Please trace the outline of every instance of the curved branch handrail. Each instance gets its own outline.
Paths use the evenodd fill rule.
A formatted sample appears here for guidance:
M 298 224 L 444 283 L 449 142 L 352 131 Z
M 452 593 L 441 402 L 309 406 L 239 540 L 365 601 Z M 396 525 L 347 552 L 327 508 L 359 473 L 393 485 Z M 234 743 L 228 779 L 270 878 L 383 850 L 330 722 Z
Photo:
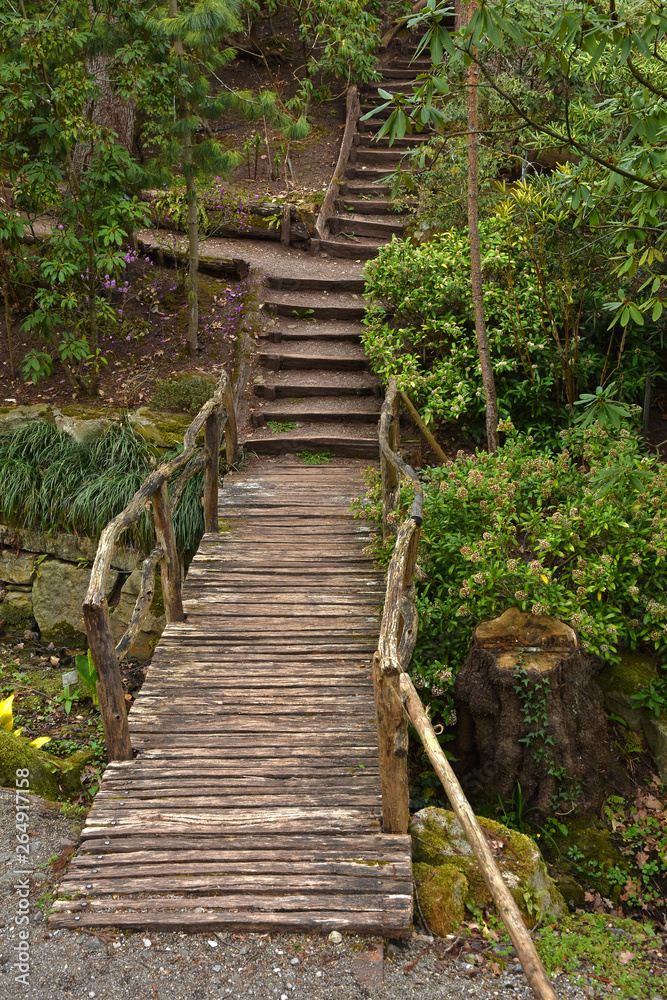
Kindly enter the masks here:
M 399 393 L 395 379 L 390 379 L 378 426 L 381 466 L 384 538 L 389 534 L 390 517 L 398 506 L 399 476 L 403 475 L 415 488 L 415 496 L 409 517 L 398 528 L 394 550 L 387 573 L 386 593 L 377 651 L 374 656 L 373 669 L 382 800 L 383 827 L 384 833 L 407 833 L 409 818 L 409 793 L 407 769 L 407 719 L 412 723 L 446 792 L 452 807 L 476 858 L 499 914 L 509 934 L 528 980 L 538 1000 L 556 1000 L 556 995 L 517 906 L 505 882 L 478 821 L 441 747 L 419 696 L 406 671 L 416 644 L 418 623 L 414 579 L 420 530 L 423 520 L 423 488 L 416 472 L 400 458 L 396 451 L 399 441 Z
M 183 620 L 181 568 L 173 528 L 173 516 L 189 479 L 203 469 L 205 473 L 203 495 L 205 532 L 218 531 L 217 503 L 221 431 L 225 432 L 228 465 L 235 460 L 237 447 L 233 398 L 227 374 L 223 372 L 210 399 L 201 408 L 184 433 L 183 449 L 179 454 L 157 466 L 146 478 L 125 508 L 106 525 L 100 536 L 83 607 L 83 613 L 90 650 L 97 672 L 97 688 L 109 761 L 130 759 L 132 755 L 119 663 L 126 655 L 151 605 L 155 589 L 154 577 L 157 566 L 161 565 L 162 587 L 167 623 Z M 130 621 L 119 642 L 115 646 L 106 598 L 108 576 L 115 545 L 123 531 L 136 522 L 151 504 L 157 544 L 143 562 L 140 590 Z M 205 432 L 203 453 L 197 454 L 197 438 L 203 428 Z M 167 485 L 171 477 L 180 472 L 169 498 Z

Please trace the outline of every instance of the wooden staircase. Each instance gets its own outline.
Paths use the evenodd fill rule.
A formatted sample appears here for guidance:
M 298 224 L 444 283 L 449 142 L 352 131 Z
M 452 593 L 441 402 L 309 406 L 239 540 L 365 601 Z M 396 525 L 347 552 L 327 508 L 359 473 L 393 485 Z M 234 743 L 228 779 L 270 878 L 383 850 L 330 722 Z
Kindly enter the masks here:
M 350 931 L 396 937 L 410 933 L 412 917 L 410 836 L 382 834 L 378 750 L 370 660 L 377 644 L 383 580 L 364 553 L 369 528 L 350 514 L 350 500 L 364 491 L 355 463 L 310 467 L 265 460 L 250 472 L 226 477 L 218 508 L 227 532 L 205 535 L 184 584 L 185 621 L 167 625 L 129 719 L 135 759 L 108 765 L 82 834 L 82 843 L 64 877 L 49 920 L 51 927 L 115 927 L 196 930 Z
M 327 221 L 330 238 L 320 241 L 321 261 L 313 261 L 313 278 L 295 278 L 286 274 L 268 276 L 262 339 L 253 391 L 258 400 L 252 416 L 255 429 L 245 441 L 246 449 L 260 455 L 323 451 L 337 456 L 378 458 L 376 426 L 379 417 L 381 389 L 379 380 L 371 373 L 361 343 L 361 323 L 364 313 L 362 265 L 395 235 L 402 237 L 409 214 L 396 212 L 390 200 L 390 186 L 382 181 L 399 166 L 408 152 L 429 140 L 424 134 L 408 136 L 389 145 L 388 139 L 374 139 L 381 117 L 358 122 L 334 214 Z M 378 85 L 391 91 L 409 91 L 426 61 L 410 62 L 410 43 L 404 44 L 382 70 L 382 82 L 365 88 L 362 114 L 384 101 L 377 94 Z M 335 277 L 342 259 L 348 267 L 358 265 L 354 276 Z

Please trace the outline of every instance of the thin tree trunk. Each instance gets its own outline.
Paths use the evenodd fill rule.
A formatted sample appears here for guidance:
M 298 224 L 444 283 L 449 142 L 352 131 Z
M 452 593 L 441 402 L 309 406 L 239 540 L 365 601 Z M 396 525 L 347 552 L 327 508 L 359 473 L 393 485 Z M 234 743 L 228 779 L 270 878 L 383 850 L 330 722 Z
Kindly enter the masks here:
M 13 353 L 13 339 L 11 319 L 11 314 L 8 291 L 5 283 L 3 281 L 3 292 L 5 312 L 6 332 L 7 339 L 8 357 L 11 377 L 14 378 L 15 373 Z
M 88 302 L 89 324 L 89 349 L 92 356 L 91 373 L 89 384 L 91 391 L 96 394 L 99 389 L 99 359 L 97 353 L 99 344 L 96 296 L 97 289 L 96 284 L 97 271 L 96 267 L 94 246 L 91 239 L 88 248 Z
M 189 132 L 183 144 L 183 161 L 186 189 L 188 248 L 188 275 L 186 284 L 188 308 L 188 326 L 186 338 L 190 354 L 194 356 L 198 347 L 198 275 L 199 253 L 198 208 L 196 180 L 193 170 L 192 133 Z M 178 16 L 178 0 L 169 0 L 169 14 L 172 18 Z M 173 47 L 177 55 L 183 55 L 183 41 L 177 38 Z M 185 102 L 182 98 L 179 102 L 179 116 L 186 117 L 188 109 Z
M 188 257 L 189 261 L 187 285 L 188 317 L 187 344 L 191 355 L 196 353 L 198 346 L 198 273 L 199 251 L 198 213 L 196 179 L 192 172 L 192 137 L 190 133 L 184 143 L 183 156 L 186 173 L 185 179 L 186 185 L 188 242 Z
M 468 220 L 471 261 L 471 277 L 476 337 L 486 401 L 486 423 L 488 447 L 489 452 L 496 452 L 498 445 L 498 410 L 495 383 L 485 322 L 478 207 L 479 199 L 479 179 L 478 156 L 479 145 L 478 122 L 478 69 L 474 60 L 470 65 L 468 73 Z M 477 0 L 469 0 L 468 20 L 477 8 Z

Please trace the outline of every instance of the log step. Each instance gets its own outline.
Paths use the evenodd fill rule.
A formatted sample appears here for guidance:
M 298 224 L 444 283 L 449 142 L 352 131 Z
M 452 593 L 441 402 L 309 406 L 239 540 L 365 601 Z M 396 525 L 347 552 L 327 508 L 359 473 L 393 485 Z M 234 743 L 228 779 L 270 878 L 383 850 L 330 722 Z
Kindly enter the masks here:
M 394 233 L 401 237 L 405 229 L 404 223 L 391 221 L 373 221 L 349 215 L 333 216 L 326 220 L 332 235 L 347 234 L 363 237 L 371 237 L 381 240 L 389 240 Z
M 366 372 L 353 372 L 309 371 L 289 370 L 269 373 L 265 376 L 257 376 L 254 383 L 254 391 L 256 396 L 270 400 L 277 398 L 299 398 L 317 396 L 337 397 L 353 395 L 367 396 L 371 395 L 380 396 L 380 383 L 378 377 Z
M 346 421 L 376 424 L 380 414 L 379 400 L 373 397 L 341 397 L 334 399 L 327 397 L 316 397 L 304 402 L 294 403 L 268 404 L 253 412 L 253 423 L 257 426 L 261 426 L 267 421 Z

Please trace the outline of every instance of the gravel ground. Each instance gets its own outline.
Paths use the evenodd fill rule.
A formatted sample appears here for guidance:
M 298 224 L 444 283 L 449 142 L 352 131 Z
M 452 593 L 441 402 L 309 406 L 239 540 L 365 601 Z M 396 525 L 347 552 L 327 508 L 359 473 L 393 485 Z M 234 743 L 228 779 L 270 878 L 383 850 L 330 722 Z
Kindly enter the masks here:
M 48 929 L 37 900 L 54 885 L 76 840 L 83 820 L 64 817 L 57 807 L 32 796 L 29 807 L 31 862 L 35 867 L 29 881 L 29 970 L 26 984 L 16 982 L 16 945 L 27 924 L 16 925 L 18 894 L 14 889 L 22 877 L 15 874 L 14 793 L 0 788 L 0 1000 L 15 1000 L 22 996 L 44 1000 L 96 997 L 123 1000 L 158 997 L 167 1000 L 251 1000 L 353 1000 L 374 997 L 390 1000 L 519 1000 L 533 996 L 517 964 L 495 978 L 474 964 L 474 952 L 464 961 L 443 955 L 446 944 L 416 933 L 404 944 L 345 935 L 338 944 L 322 936 L 214 933 L 195 935 L 180 933 L 121 932 L 113 928 L 93 933 Z M 558 996 L 571 1000 L 586 1000 L 587 994 L 560 976 L 557 981 Z M 56 855 L 60 859 L 53 865 L 46 863 Z

